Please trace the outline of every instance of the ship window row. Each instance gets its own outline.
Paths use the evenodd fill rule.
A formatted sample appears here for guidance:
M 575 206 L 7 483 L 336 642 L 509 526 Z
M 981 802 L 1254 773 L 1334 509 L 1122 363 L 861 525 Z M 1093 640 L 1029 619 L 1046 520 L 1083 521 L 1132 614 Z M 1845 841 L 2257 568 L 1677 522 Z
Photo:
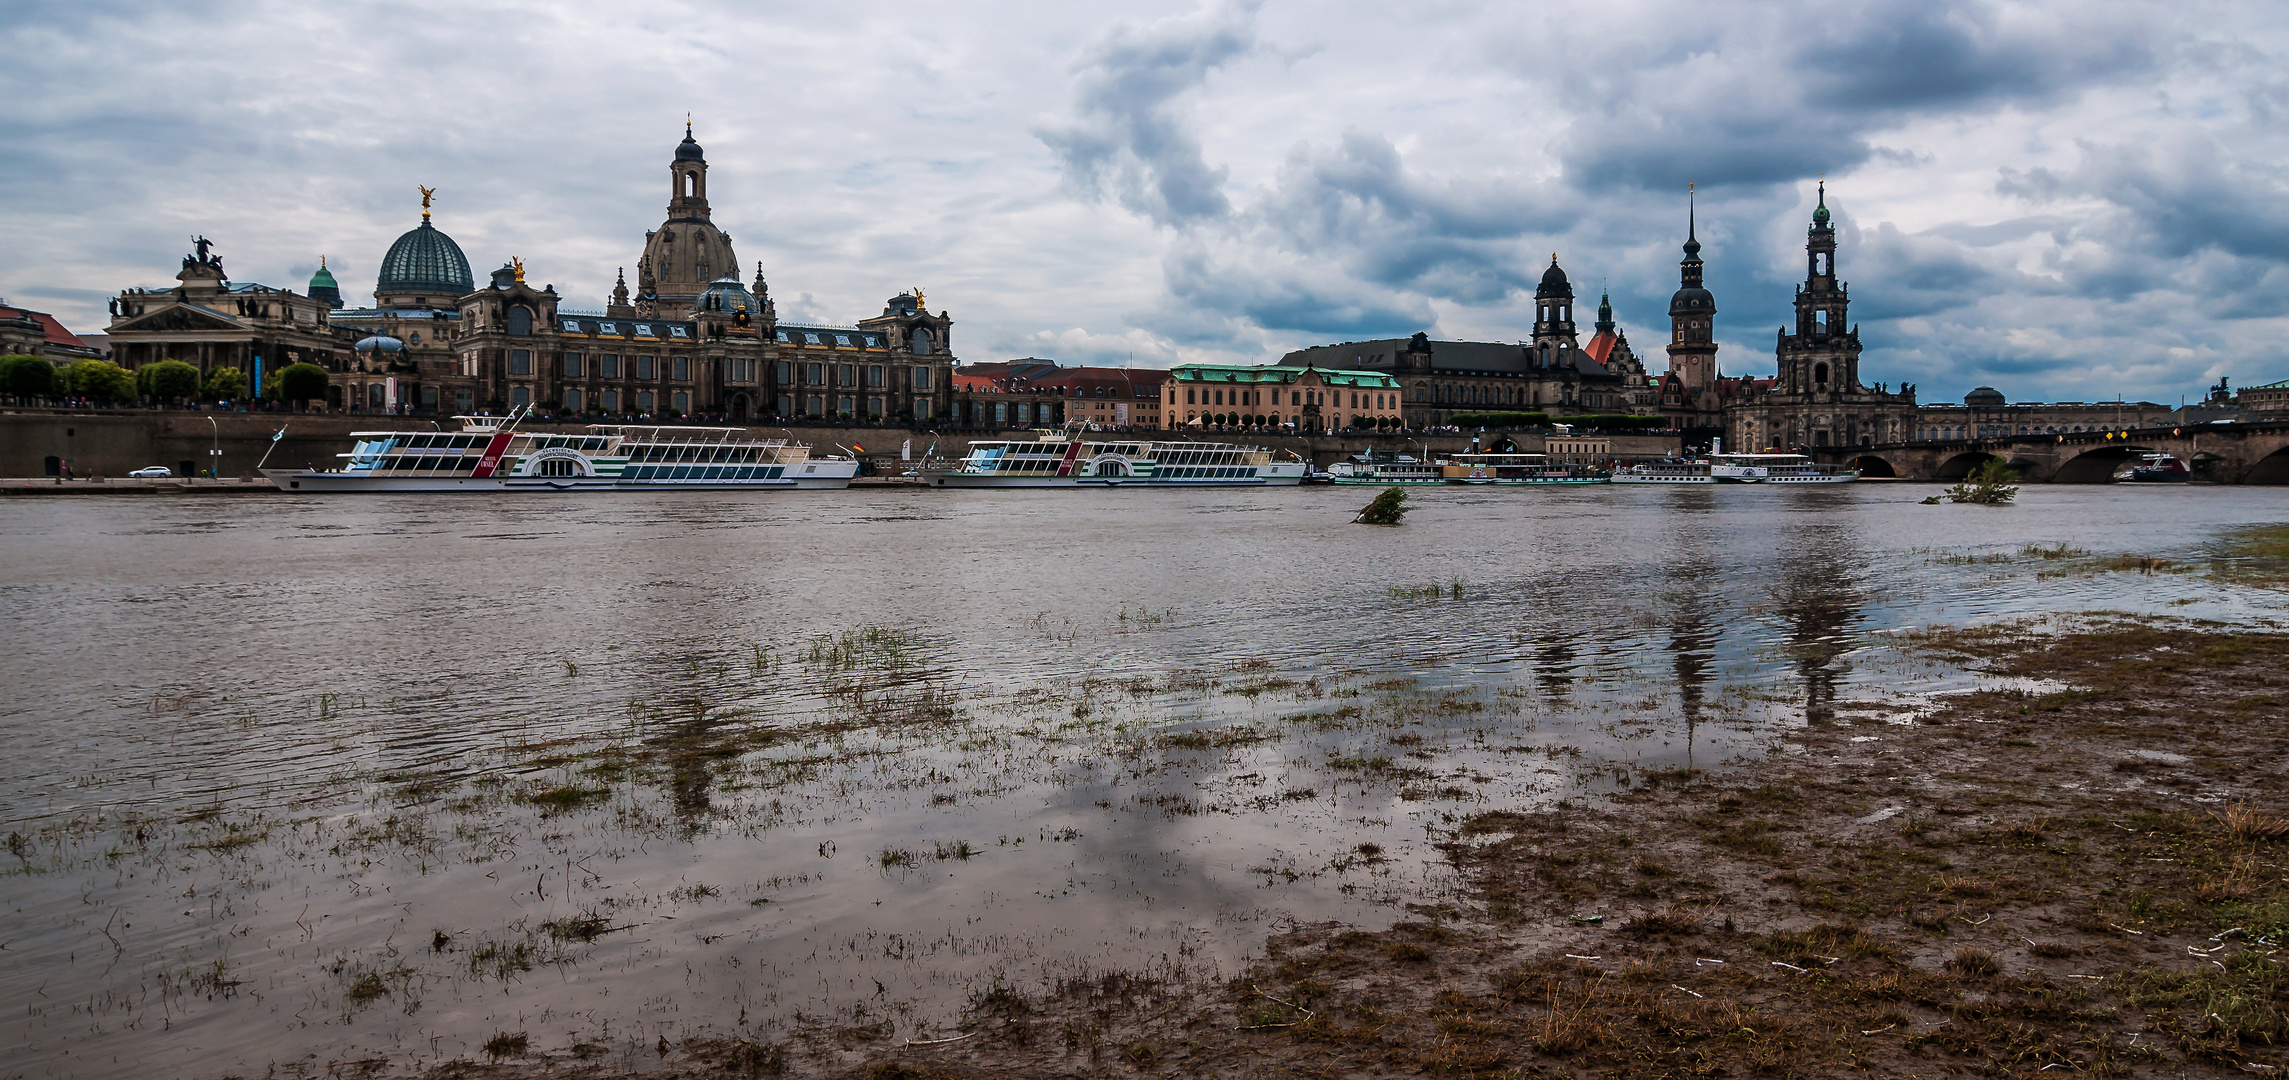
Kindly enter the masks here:
M 751 446 L 653 445 L 634 448 L 628 459 L 632 462 L 739 463 L 760 461 L 768 448 Z
M 1184 479 L 1223 479 L 1248 478 L 1255 475 L 1255 471 L 1247 467 L 1162 467 L 1155 470 L 1154 475 L 1159 478 Z
M 693 465 L 631 465 L 622 471 L 622 479 L 639 480 L 741 480 L 780 479 L 786 467 L 777 465 L 767 466 L 722 467 Z
M 369 471 L 377 473 L 420 473 L 424 474 L 473 472 L 481 459 L 476 456 L 447 457 L 443 456 L 404 456 L 392 455 L 373 459 L 368 467 Z

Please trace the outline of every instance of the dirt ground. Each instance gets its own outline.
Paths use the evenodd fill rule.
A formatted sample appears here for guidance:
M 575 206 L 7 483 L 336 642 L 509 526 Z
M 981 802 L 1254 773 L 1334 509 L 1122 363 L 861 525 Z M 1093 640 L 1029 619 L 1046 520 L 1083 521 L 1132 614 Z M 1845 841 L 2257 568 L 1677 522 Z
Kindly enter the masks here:
M 2055 637 L 2005 629 L 1929 636 L 1916 647 L 1994 672 L 2065 684 L 2054 692 L 1987 692 L 1951 699 L 1944 709 L 1903 725 L 1866 717 L 1821 723 L 1802 733 L 1801 750 L 1721 772 L 1643 773 L 1625 794 L 1536 813 L 1493 811 L 1468 820 L 1445 847 L 1472 882 L 1473 904 L 1422 910 L 1386 933 L 1309 926 L 1273 939 L 1259 969 L 1221 986 L 1176 986 L 1111 976 L 1037 1000 L 999 993 L 973 1001 L 966 1035 L 929 1045 L 896 1044 L 871 1029 L 816 1030 L 777 1044 L 661 1044 L 653 1061 L 535 1061 L 506 1046 L 497 1060 L 450 1065 L 432 1076 L 852 1076 L 879 1079 L 986 1076 L 2018 1076 L 2281 1076 L 2289 1061 L 2289 986 L 2278 950 L 2289 941 L 2289 819 L 2280 802 L 2289 785 L 2289 636 L 2140 621 Z

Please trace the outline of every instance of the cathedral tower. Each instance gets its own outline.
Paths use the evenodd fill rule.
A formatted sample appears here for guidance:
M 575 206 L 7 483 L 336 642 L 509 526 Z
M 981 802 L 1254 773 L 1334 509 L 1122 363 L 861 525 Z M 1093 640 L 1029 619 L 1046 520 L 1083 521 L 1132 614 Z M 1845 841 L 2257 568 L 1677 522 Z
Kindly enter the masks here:
M 1807 280 L 1796 289 L 1794 333 L 1782 329 L 1777 346 L 1779 391 L 1786 393 L 1813 394 L 1855 393 L 1863 389 L 1857 377 L 1861 347 L 1856 327 L 1848 327 L 1848 288 L 1837 279 L 1835 265 L 1836 237 L 1822 182 L 1807 241 Z
M 670 165 L 672 194 L 667 207 L 667 219 L 659 229 L 648 233 L 643 257 L 639 260 L 639 294 L 653 302 L 660 317 L 683 318 L 712 281 L 726 274 L 736 273 L 739 266 L 728 237 L 713 224 L 707 194 L 707 163 L 688 122 L 686 136 L 677 147 Z

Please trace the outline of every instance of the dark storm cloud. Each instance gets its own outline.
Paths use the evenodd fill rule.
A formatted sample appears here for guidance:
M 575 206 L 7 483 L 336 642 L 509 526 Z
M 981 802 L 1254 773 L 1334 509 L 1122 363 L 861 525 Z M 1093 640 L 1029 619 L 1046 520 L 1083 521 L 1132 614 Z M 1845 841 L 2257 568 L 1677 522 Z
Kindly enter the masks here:
M 1177 100 L 1201 85 L 1212 72 L 1255 47 L 1254 17 L 1261 0 L 1238 0 L 1232 4 L 1139 27 L 1122 26 L 1109 33 L 1077 67 L 1076 120 L 1068 125 L 1039 129 L 1039 137 L 1058 155 L 1072 184 L 1091 195 L 1113 194 L 1125 207 L 1166 226 L 1222 217 L 1231 210 L 1223 188 L 1227 171 L 1209 166 Z
M 1410 174 L 1395 147 L 1381 135 L 1349 130 L 1331 150 L 1305 146 L 1292 151 L 1274 186 L 1249 212 L 1268 240 L 1293 253 L 1338 257 L 1355 276 L 1376 284 L 1474 304 L 1489 303 L 1530 282 L 1539 271 L 1519 265 L 1513 240 L 1569 226 L 1572 200 L 1563 193 L 1539 190 L 1543 186 L 1494 178 L 1439 181 Z
M 1791 183 L 1822 172 L 1839 174 L 1896 151 L 1871 145 L 1871 136 L 1910 115 L 1983 110 L 2053 99 L 2144 72 L 2155 63 L 2144 25 L 2044 14 L 2004 15 L 2000 6 L 1975 0 L 1864 5 L 1780 4 L 1740 12 L 1741 31 L 1716 36 L 1706 24 L 1708 14 L 1687 13 L 1626 44 L 1639 55 L 1625 59 L 1603 49 L 1574 54 L 1544 68 L 1522 69 L 1521 77 L 1564 98 L 1579 111 L 1569 131 L 1556 142 L 1569 179 L 1586 191 L 1617 184 L 1673 189 L 1690 180 L 1709 186 Z M 1635 78 L 1614 79 L 1588 69 L 1614 64 Z

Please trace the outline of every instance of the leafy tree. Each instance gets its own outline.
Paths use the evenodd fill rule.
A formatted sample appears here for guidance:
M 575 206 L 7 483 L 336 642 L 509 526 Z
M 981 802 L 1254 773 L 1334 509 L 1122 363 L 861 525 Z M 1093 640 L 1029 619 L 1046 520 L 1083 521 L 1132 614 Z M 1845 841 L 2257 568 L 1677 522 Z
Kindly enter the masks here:
M 178 360 L 169 359 L 143 366 L 136 370 L 137 388 L 142 395 L 168 402 L 198 396 L 201 383 L 200 374 L 194 366 Z
M 218 366 L 208 372 L 201 392 L 203 397 L 210 400 L 234 400 L 243 396 L 247 386 L 247 378 L 244 372 L 234 367 Z
M 277 393 L 280 398 L 297 403 L 324 398 L 330 383 L 330 376 L 322 367 L 308 363 L 296 363 L 279 370 L 277 382 Z
M 98 359 L 87 359 L 74 362 L 61 371 L 70 394 L 100 401 L 114 401 L 131 400 L 137 396 L 136 379 L 130 372 L 116 364 Z
M 1969 474 L 1966 479 L 1943 492 L 1943 496 L 1951 502 L 1979 505 L 2006 505 L 2014 499 L 2019 490 L 2015 483 L 2019 476 L 2000 458 L 1990 457 Z M 1936 504 L 1942 496 L 1933 496 L 1924 500 L 1925 504 Z
M 21 399 L 53 397 L 61 381 L 55 365 L 45 359 L 30 355 L 16 354 L 0 357 L 0 391 Z
M 1406 492 L 1402 487 L 1392 486 L 1387 488 L 1355 516 L 1354 523 L 1377 525 L 1399 525 L 1409 508 L 1405 506 Z

